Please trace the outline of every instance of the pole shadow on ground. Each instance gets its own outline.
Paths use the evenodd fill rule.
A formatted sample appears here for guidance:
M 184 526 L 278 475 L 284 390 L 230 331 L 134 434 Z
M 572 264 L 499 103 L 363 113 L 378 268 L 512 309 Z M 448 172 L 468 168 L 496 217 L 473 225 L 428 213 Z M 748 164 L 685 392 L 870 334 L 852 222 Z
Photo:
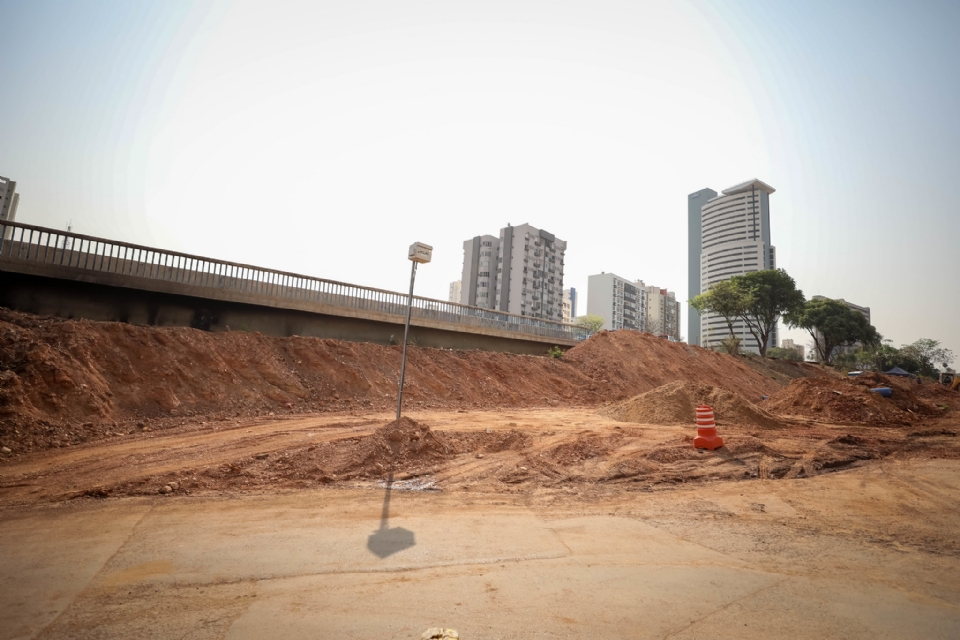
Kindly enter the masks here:
M 414 532 L 400 527 L 389 528 L 388 524 L 390 499 L 393 481 L 393 471 L 391 470 L 387 479 L 379 529 L 368 537 L 367 547 L 375 555 L 382 559 L 416 545 Z

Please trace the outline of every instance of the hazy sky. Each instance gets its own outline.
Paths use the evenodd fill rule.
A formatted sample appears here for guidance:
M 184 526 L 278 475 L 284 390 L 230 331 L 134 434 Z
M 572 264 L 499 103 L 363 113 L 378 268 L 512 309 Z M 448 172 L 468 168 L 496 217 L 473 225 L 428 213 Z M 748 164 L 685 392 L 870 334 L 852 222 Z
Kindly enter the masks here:
M 817 293 L 870 306 L 877 329 L 900 345 L 924 336 L 939 339 L 960 355 L 960 217 L 950 194 L 960 172 L 960 2 L 861 2 L 640 2 L 400 2 L 180 2 L 0 0 L 0 174 L 18 181 L 20 221 L 91 234 L 388 289 L 405 290 L 410 276 L 406 248 L 414 239 L 434 245 L 434 262 L 419 270 L 417 293 L 446 299 L 448 283 L 460 277 L 463 240 L 527 221 L 568 241 L 565 284 L 581 290 L 580 313 L 585 312 L 587 275 L 606 271 L 671 289 L 687 300 L 686 195 L 707 186 L 718 191 L 754 176 L 772 185 L 771 227 L 779 261 L 809 297 Z

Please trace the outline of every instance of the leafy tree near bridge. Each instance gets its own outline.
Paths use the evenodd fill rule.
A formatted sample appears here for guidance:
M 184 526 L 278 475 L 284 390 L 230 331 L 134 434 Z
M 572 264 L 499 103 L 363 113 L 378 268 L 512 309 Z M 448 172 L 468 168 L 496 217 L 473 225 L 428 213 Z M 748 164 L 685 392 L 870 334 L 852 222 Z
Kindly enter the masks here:
M 689 301 L 690 306 L 702 315 L 706 313 L 712 313 L 722 316 L 726 321 L 730 335 L 724 342 L 728 352 L 732 355 L 738 354 L 740 340 L 736 336 L 733 329 L 733 322 L 744 313 L 748 302 L 742 290 L 731 281 L 727 280 L 716 283 L 709 288 L 707 292 L 698 295 Z
M 741 291 L 745 301 L 745 306 L 740 315 L 756 342 L 761 356 L 766 356 L 768 340 L 783 315 L 794 312 L 802 307 L 805 301 L 802 291 L 797 288 L 794 280 L 784 269 L 771 269 L 752 272 L 731 278 L 731 283 Z
M 578 316 L 575 321 L 576 325 L 586 329 L 588 335 L 592 335 L 601 330 L 605 322 L 604 318 L 595 314 L 587 314 L 582 316 Z
M 838 348 L 859 343 L 864 346 L 876 348 L 882 346 L 880 335 L 873 326 L 869 324 L 864 316 L 841 302 L 830 299 L 809 300 L 801 306 L 785 314 L 784 318 L 789 326 L 806 329 L 812 335 L 815 350 L 821 362 L 830 364 Z

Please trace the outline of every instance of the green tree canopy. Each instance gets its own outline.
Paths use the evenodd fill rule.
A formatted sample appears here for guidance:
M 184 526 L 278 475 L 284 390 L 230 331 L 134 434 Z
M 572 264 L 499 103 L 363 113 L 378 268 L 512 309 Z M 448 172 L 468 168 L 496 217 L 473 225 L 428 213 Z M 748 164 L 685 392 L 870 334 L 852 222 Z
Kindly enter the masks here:
M 862 314 L 852 309 L 842 302 L 830 299 L 809 300 L 799 308 L 787 313 L 784 317 L 788 325 L 805 329 L 811 334 L 818 357 L 822 362 L 831 363 L 838 347 L 851 346 L 857 343 L 874 348 L 881 346 L 881 336 Z
M 587 330 L 588 335 L 592 335 L 601 330 L 605 322 L 604 318 L 595 314 L 585 314 L 587 315 L 577 317 L 575 320 L 575 324 Z
M 748 301 L 743 291 L 730 280 L 714 283 L 705 293 L 696 296 L 688 303 L 701 315 L 708 312 L 722 316 L 726 321 L 730 335 L 728 342 L 728 350 L 732 354 L 736 353 L 739 342 L 733 331 L 733 322 L 745 312 Z
M 753 272 L 731 278 L 731 283 L 741 291 L 746 303 L 740 316 L 744 321 L 756 341 L 760 355 L 765 357 L 769 338 L 776 327 L 781 316 L 797 310 L 803 306 L 805 300 L 802 291 L 797 288 L 794 279 L 782 269 L 773 269 Z
M 955 358 L 952 351 L 943 347 L 939 341 L 931 339 L 921 339 L 909 345 L 904 346 L 899 350 L 901 354 L 916 361 L 918 365 L 918 372 L 928 376 L 935 377 L 938 372 L 938 367 L 948 368 Z

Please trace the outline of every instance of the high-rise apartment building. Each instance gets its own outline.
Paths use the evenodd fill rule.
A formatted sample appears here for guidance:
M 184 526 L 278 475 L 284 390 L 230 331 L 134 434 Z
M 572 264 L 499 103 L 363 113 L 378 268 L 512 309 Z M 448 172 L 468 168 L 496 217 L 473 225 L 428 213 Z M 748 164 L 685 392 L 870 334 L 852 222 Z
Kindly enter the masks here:
M 576 312 L 577 308 L 577 292 L 575 288 L 563 289 L 562 311 L 563 321 L 570 324 L 577 316 Z
M 16 191 L 16 182 L 4 177 L 0 176 L 0 222 L 5 221 L 13 222 L 16 218 L 16 213 L 19 202 L 19 195 Z
M 587 313 L 599 316 L 604 320 L 603 329 L 608 330 L 630 329 L 638 331 L 646 331 L 646 288 L 642 281 L 631 281 L 612 273 L 603 273 L 588 277 L 588 290 Z
M 707 188 L 688 195 L 688 300 L 692 300 L 697 295 L 701 293 L 700 255 L 701 249 L 701 223 L 702 207 L 710 200 L 718 196 L 717 191 Z M 687 304 L 688 320 L 687 340 L 689 344 L 701 345 L 700 314 Z
M 646 315 L 645 330 L 658 335 L 666 335 L 676 340 L 680 340 L 680 303 L 676 301 L 675 293 L 655 286 L 643 287 L 646 295 L 645 305 L 646 309 Z
M 721 194 L 707 198 L 713 190 L 705 189 L 689 195 L 689 227 L 690 269 L 694 268 L 694 250 L 698 256 L 696 271 L 699 277 L 699 286 L 691 289 L 690 297 L 706 291 L 714 284 L 750 272 L 776 268 L 775 248 L 771 245 L 769 197 L 775 190 L 761 181 L 754 179 L 724 190 Z M 720 345 L 730 334 L 724 317 L 708 313 L 699 318 L 699 332 L 690 331 L 690 341 L 709 348 Z M 741 339 L 741 348 L 755 352 L 759 350 L 751 333 L 742 319 L 733 323 L 734 335 Z M 775 327 L 769 339 L 769 346 L 775 346 L 779 341 Z M 695 205 L 702 203 L 698 214 L 694 211 Z M 696 314 L 691 310 L 691 318 Z
M 484 235 L 475 237 L 463 243 L 464 253 L 464 259 L 461 282 L 461 292 L 460 303 L 468 305 L 492 309 L 496 307 L 496 278 L 497 262 L 499 255 L 499 238 L 491 235 Z
M 515 227 L 508 225 L 501 230 L 499 236 L 478 236 L 464 243 L 464 260 L 460 303 L 521 315 L 561 321 L 564 261 L 567 242 L 559 239 L 549 232 L 524 224 Z
M 449 286 L 448 302 L 460 303 L 461 299 L 462 281 L 458 280 L 453 282 Z
M 641 280 L 631 281 L 611 273 L 602 274 L 588 277 L 588 290 L 587 313 L 597 315 L 604 319 L 603 329 L 609 330 L 628 329 L 651 332 L 657 335 L 665 335 L 680 340 L 680 305 L 676 300 L 675 293 L 655 286 L 648 286 Z

